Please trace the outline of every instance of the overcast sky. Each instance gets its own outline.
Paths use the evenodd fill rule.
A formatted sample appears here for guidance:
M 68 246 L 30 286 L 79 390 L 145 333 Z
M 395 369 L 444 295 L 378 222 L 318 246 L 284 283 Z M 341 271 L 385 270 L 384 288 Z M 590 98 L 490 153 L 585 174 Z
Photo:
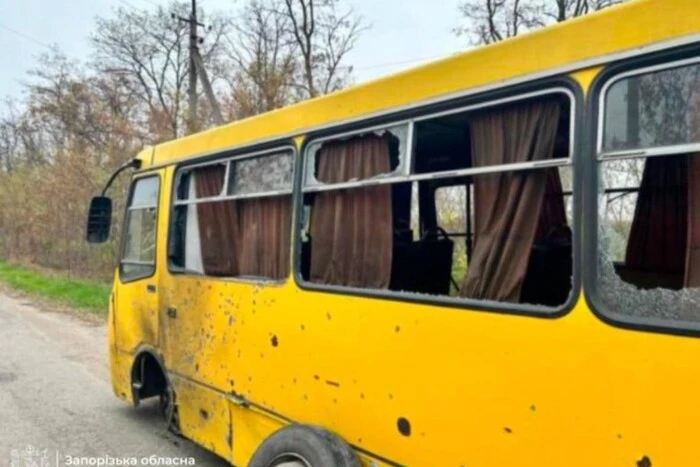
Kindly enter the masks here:
M 355 49 L 348 58 L 347 64 L 355 66 L 355 82 L 361 82 L 419 64 L 423 60 L 443 57 L 464 48 L 464 39 L 456 38 L 451 31 L 457 24 L 457 0 L 342 0 L 371 22 L 372 28 L 363 34 Z M 26 71 L 34 66 L 36 56 L 47 49 L 40 43 L 55 44 L 70 57 L 84 59 L 89 53 L 87 38 L 94 28 L 94 17 L 109 15 L 116 6 L 129 8 L 128 4 L 143 8 L 154 8 L 153 4 L 166 4 L 168 0 L 0 0 L 0 89 L 0 97 L 21 95 L 21 80 L 26 79 Z M 244 0 L 199 0 L 199 4 L 206 10 L 232 10 Z M 16 33 L 6 30 L 12 28 Z

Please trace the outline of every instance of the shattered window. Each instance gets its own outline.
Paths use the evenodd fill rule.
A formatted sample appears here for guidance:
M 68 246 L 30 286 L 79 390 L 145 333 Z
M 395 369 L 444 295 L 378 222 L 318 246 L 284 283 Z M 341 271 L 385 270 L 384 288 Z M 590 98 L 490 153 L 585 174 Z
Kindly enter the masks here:
M 697 156 L 682 155 L 647 158 L 638 158 L 609 161 L 600 165 L 601 183 L 599 199 L 598 262 L 597 289 L 606 311 L 634 318 L 670 320 L 680 322 L 700 322 L 700 283 L 697 279 L 698 257 L 692 253 L 696 246 L 690 233 L 700 228 L 697 217 L 692 214 L 693 201 L 688 195 L 700 183 L 700 179 L 691 175 L 690 165 L 699 165 Z
M 603 311 L 624 320 L 682 327 L 696 327 L 700 321 L 700 156 L 695 152 L 685 152 L 688 144 L 700 142 L 700 106 L 700 66 L 692 65 L 647 73 L 615 82 L 606 96 L 605 125 L 599 165 L 596 295 L 601 301 Z M 668 153 L 644 158 L 638 154 L 607 157 L 605 151 L 668 146 Z
M 280 280 L 286 279 L 289 271 L 290 238 L 292 202 L 291 192 L 293 176 L 294 152 L 281 150 L 262 155 L 246 156 L 181 170 L 178 174 L 177 198 L 174 204 L 168 253 L 169 265 L 178 272 L 221 277 L 239 277 Z
M 305 186 L 312 187 L 325 184 L 353 182 L 372 179 L 378 179 L 407 174 L 408 170 L 407 164 L 408 144 L 408 124 L 401 124 L 384 129 L 355 134 L 345 137 L 340 137 L 327 141 L 320 141 L 311 144 L 306 152 Z M 385 141 L 390 157 L 390 163 L 388 169 L 381 171 L 359 171 L 355 170 L 367 163 L 362 160 L 367 151 L 371 152 L 372 148 L 363 147 L 359 142 L 364 141 L 371 146 L 377 138 Z M 325 162 L 323 159 L 330 157 L 328 153 L 337 154 L 348 150 L 347 157 L 344 162 L 345 168 L 338 166 L 335 170 L 339 175 L 332 181 L 324 178 L 320 173 Z M 348 176 L 342 176 L 345 172 Z
M 223 195 L 224 179 L 228 163 L 220 162 L 217 163 L 194 167 L 180 172 L 177 177 L 177 185 L 176 192 L 178 200 L 183 200 L 218 196 Z M 197 191 L 191 189 L 199 180 L 201 185 L 206 182 L 207 188 L 200 187 Z
M 304 228 L 301 237 L 301 277 L 308 282 L 326 286 L 368 289 L 426 297 L 446 297 L 533 306 L 549 311 L 565 305 L 571 294 L 573 263 L 572 233 L 573 221 L 571 151 L 572 104 L 567 94 L 556 92 L 516 100 L 512 103 L 419 118 L 407 125 L 396 125 L 380 130 L 340 135 L 309 144 L 305 157 Z
M 125 237 L 123 253 L 121 264 L 121 276 L 123 280 L 132 280 L 151 275 L 155 271 L 156 248 L 157 206 L 159 187 L 159 177 L 146 177 L 137 180 L 133 186 L 125 221 Z
M 229 178 L 228 195 L 236 195 L 291 190 L 292 186 L 293 166 L 293 154 L 290 152 L 232 161 Z
M 603 138 L 603 150 L 608 151 L 670 146 L 693 143 L 700 143 L 700 134 L 697 130 L 700 122 L 700 64 L 696 63 L 638 75 L 618 80 L 611 85 L 605 96 L 605 114 Z

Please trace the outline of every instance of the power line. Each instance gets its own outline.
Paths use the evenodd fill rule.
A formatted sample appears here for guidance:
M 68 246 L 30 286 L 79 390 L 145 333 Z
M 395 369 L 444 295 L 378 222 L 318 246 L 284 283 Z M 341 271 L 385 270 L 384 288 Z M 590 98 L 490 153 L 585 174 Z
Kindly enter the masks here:
M 162 7 L 163 6 L 151 0 L 143 0 L 155 7 L 158 8 Z
M 136 6 L 132 3 L 126 0 L 118 0 L 118 2 L 122 4 L 135 10 L 143 10 L 146 8 L 142 7 L 138 7 Z M 142 0 L 157 8 L 161 8 L 162 5 L 160 5 L 153 1 L 149 0 Z
M 51 45 L 36 38 L 28 34 L 21 32 L 10 27 L 0 23 L 0 28 L 1 28 L 9 32 L 14 34 L 19 37 L 23 38 L 41 46 L 51 49 L 53 48 Z
M 126 0 L 118 0 L 118 2 L 126 6 L 135 10 L 140 10 L 136 6 Z

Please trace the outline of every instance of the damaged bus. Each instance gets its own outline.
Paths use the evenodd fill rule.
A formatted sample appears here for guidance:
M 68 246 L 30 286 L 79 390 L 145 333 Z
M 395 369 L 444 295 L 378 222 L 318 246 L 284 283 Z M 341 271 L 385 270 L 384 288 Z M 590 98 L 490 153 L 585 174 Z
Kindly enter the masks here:
M 700 4 L 696 0 L 640 0 L 303 103 L 146 149 L 122 169 L 133 171 L 109 313 L 109 347 L 113 392 L 130 404 L 159 397 L 169 426 L 235 465 L 256 467 L 439 466 L 684 466 L 694 464 L 700 379 Z M 87 240 L 105 242 L 110 230 L 111 202 L 104 194 L 91 202 Z

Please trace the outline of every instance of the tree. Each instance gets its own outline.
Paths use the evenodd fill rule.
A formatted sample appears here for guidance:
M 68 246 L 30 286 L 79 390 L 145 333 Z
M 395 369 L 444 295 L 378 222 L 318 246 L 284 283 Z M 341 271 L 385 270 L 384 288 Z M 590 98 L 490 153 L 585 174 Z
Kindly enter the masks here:
M 226 53 L 232 62 L 234 71 L 230 78 L 232 111 L 234 118 L 240 118 L 265 112 L 290 104 L 292 84 L 296 67 L 295 46 L 286 35 L 289 30 L 289 18 L 283 14 L 278 14 L 269 0 L 252 0 L 245 8 L 240 21 L 234 25 L 235 39 L 228 39 L 229 47 Z
M 459 36 L 466 36 L 472 45 L 482 45 L 497 42 L 543 26 L 585 15 L 593 11 L 600 10 L 625 1 L 626 0 L 464 0 L 459 7 L 459 12 L 467 21 L 466 25 L 458 27 L 453 31 Z
M 341 10 L 340 0 L 281 0 L 283 7 L 276 12 L 288 19 L 288 34 L 291 41 L 296 45 L 300 60 L 299 76 L 295 79 L 295 86 L 301 93 L 301 98 L 311 98 L 337 90 L 346 85 L 352 69 L 341 65 L 346 56 L 354 47 L 361 33 L 368 28 L 362 17 L 356 14 L 352 8 Z
M 21 141 L 21 129 L 22 125 L 21 114 L 16 101 L 8 98 L 4 102 L 4 109 L 0 116 L 0 171 L 12 172 L 15 165 L 15 161 L 20 157 Z
M 167 10 L 161 6 L 155 11 L 118 8 L 112 18 L 97 18 L 97 28 L 91 39 L 94 50 L 93 67 L 100 73 L 121 76 L 127 89 L 141 100 L 144 108 L 141 114 L 142 124 L 149 127 L 155 141 L 178 137 L 183 134 L 184 123 L 183 119 L 184 95 L 186 90 L 189 65 L 189 25 L 173 18 L 171 14 L 187 17 L 189 13 L 188 3 L 172 2 Z M 221 18 L 210 23 L 211 28 L 201 54 L 205 63 L 215 59 L 219 51 L 221 38 L 226 32 L 227 22 Z

